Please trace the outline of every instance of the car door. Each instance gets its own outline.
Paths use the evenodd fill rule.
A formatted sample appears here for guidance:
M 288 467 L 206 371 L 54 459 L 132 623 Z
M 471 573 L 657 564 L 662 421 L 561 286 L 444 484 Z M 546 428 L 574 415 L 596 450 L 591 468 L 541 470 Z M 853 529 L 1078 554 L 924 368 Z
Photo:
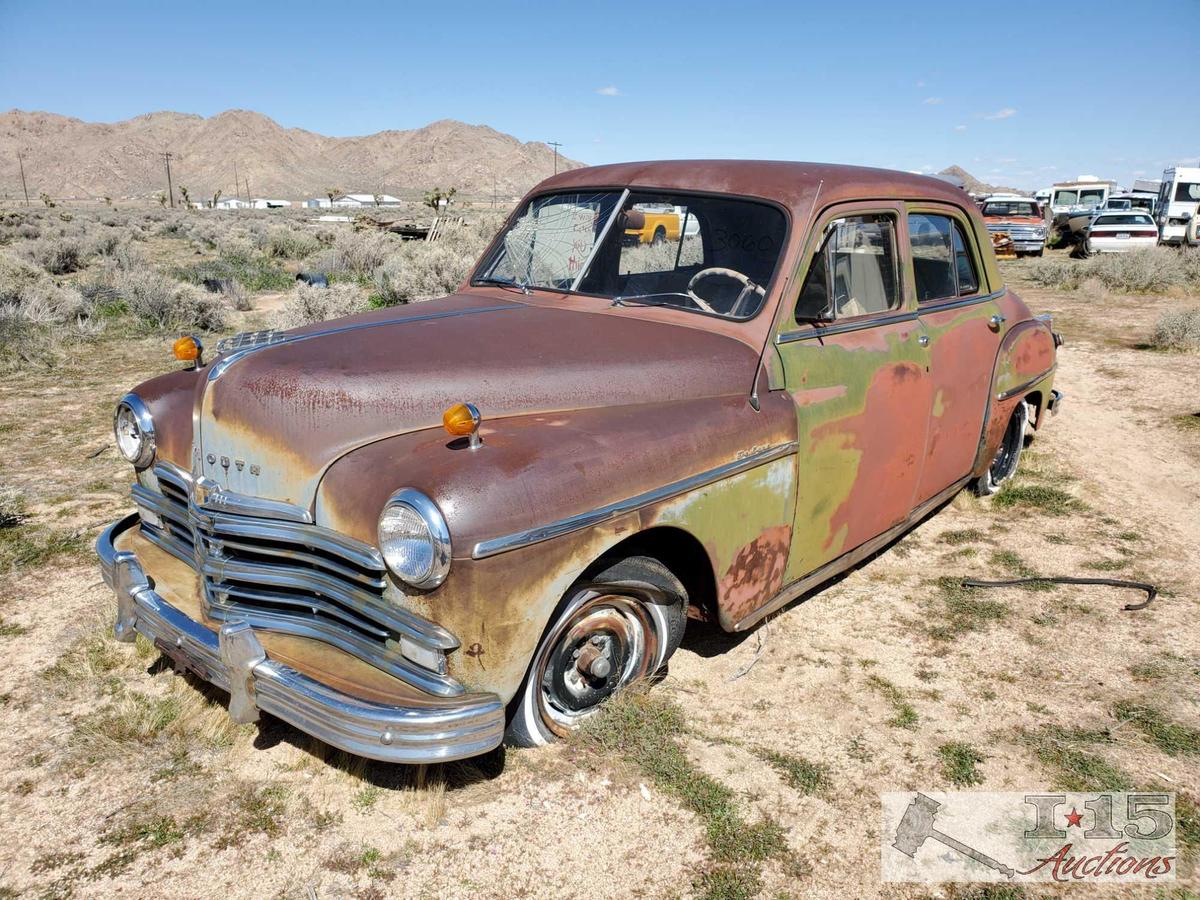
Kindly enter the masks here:
M 833 207 L 817 222 L 795 281 L 801 287 L 782 311 L 775 343 L 786 389 L 795 403 L 798 426 L 797 499 L 791 551 L 785 581 L 798 579 L 903 521 L 911 511 L 921 475 L 932 397 L 928 369 L 928 351 L 901 255 L 907 241 L 902 204 L 876 203 Z
M 932 405 L 924 467 L 915 499 L 919 505 L 970 473 L 977 453 L 1003 327 L 997 300 L 1001 292 L 990 292 L 975 230 L 963 212 L 944 205 L 910 205 L 907 213 L 908 257 L 919 316 L 929 340 L 929 372 L 932 384 Z

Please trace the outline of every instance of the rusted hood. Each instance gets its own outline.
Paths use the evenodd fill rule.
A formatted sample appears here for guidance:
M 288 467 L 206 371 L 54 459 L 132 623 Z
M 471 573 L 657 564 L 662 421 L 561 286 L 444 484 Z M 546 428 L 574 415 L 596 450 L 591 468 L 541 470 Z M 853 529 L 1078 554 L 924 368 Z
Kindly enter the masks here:
M 572 311 L 568 297 L 561 308 L 550 308 L 467 293 L 428 303 L 329 322 L 303 330 L 304 340 L 258 348 L 223 366 L 219 360 L 212 366 L 201 406 L 199 446 L 204 473 L 234 491 L 310 506 L 324 468 L 350 450 L 389 436 L 439 426 L 444 409 L 455 402 L 473 401 L 488 421 L 510 416 L 671 400 L 689 400 L 749 392 L 756 358 L 752 350 L 736 340 L 695 328 L 639 320 L 634 309 L 625 316 Z

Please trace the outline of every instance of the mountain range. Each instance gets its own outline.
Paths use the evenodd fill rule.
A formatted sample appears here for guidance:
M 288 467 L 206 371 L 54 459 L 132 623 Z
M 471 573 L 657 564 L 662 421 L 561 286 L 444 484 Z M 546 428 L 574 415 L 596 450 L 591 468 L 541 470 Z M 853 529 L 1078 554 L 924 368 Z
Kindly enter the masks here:
M 147 198 L 167 189 L 164 153 L 169 152 L 174 189 L 185 186 L 193 199 L 210 198 L 214 192 L 296 200 L 324 195 L 329 190 L 410 196 L 435 187 L 456 188 L 460 194 L 511 199 L 554 172 L 555 152 L 543 142 L 524 142 L 486 126 L 444 119 L 413 130 L 388 130 L 361 137 L 331 137 L 298 128 L 286 128 L 259 112 L 232 109 L 210 117 L 174 112 L 154 112 L 116 123 L 94 123 L 46 112 L 13 110 L 0 114 L 0 197 L 22 198 L 20 167 L 22 163 L 31 199 L 44 192 L 55 198 Z M 558 155 L 558 169 L 579 167 L 584 164 Z

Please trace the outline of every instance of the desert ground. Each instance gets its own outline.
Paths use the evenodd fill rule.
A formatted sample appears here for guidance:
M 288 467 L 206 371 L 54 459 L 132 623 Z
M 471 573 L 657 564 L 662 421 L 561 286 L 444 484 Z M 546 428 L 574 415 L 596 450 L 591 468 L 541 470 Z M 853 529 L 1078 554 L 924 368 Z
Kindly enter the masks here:
M 692 625 L 666 676 L 647 693 L 616 705 L 577 739 L 548 749 L 499 752 L 474 762 L 416 768 L 367 763 L 323 747 L 278 721 L 232 725 L 221 693 L 171 670 L 148 644 L 117 645 L 110 634 L 114 604 L 89 551 L 101 528 L 129 508 L 130 471 L 111 443 L 111 409 L 129 386 L 175 365 L 169 346 L 180 328 L 208 326 L 214 335 L 351 311 L 368 303 L 417 301 L 459 276 L 489 227 L 482 222 L 458 243 L 404 249 L 374 233 L 314 237 L 290 220 L 153 211 L 150 218 L 112 214 L 113 247 L 87 243 L 77 264 L 57 266 L 47 241 L 94 240 L 50 209 L 34 219 L 7 219 L 3 247 L 12 275 L 46 294 L 45 310 L 18 323 L 0 377 L 0 651 L 0 898 L 144 896 L 296 897 L 1036 897 L 1072 890 L 880 884 L 879 794 L 897 790 L 1163 789 L 1176 792 L 1182 860 L 1179 880 L 1154 896 L 1195 896 L 1200 803 L 1200 353 L 1154 349 L 1153 333 L 1163 314 L 1200 309 L 1200 287 L 1190 281 L 1130 292 L 1090 278 L 1048 278 L 1047 267 L 1085 266 L 1064 256 L 1001 264 L 1010 283 L 1065 336 L 1057 382 L 1067 399 L 1024 454 L 1018 479 L 993 499 L 961 495 L 879 556 L 741 636 Z M 1123 611 L 1141 595 L 1105 587 L 1040 585 L 987 591 L 962 588 L 961 579 L 1086 574 L 1151 581 L 1162 593 L 1149 609 Z M 336 303 L 291 287 L 292 272 L 314 261 L 339 277 Z M 217 297 L 196 286 L 208 273 L 237 281 Z

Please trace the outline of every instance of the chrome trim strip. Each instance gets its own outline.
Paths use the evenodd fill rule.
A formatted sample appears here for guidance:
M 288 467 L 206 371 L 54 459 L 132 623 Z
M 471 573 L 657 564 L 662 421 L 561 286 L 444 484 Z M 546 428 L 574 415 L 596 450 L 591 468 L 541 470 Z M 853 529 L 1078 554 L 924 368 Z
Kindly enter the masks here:
M 875 327 L 918 320 L 918 313 L 910 311 L 868 319 L 858 319 L 840 324 L 835 323 L 827 326 L 813 325 L 810 329 L 782 332 L 775 338 L 778 345 L 795 342 L 823 338 L 839 334 L 848 333 Z
M 1001 393 L 996 396 L 997 401 L 1004 401 L 1018 394 L 1022 393 L 1053 373 L 1056 369 L 1056 364 L 1037 376 Z
M 784 587 L 769 601 L 734 624 L 733 631 L 738 632 L 745 630 L 804 594 L 857 564 L 884 547 L 901 534 L 913 527 L 928 514 L 955 495 L 970 479 L 969 475 L 962 478 L 925 501 L 916 508 L 901 522 L 859 546 Z
M 1007 292 L 1007 287 L 987 294 L 970 296 L 965 298 L 929 301 L 920 306 L 918 314 L 972 306 L 996 300 Z
M 173 607 L 154 591 L 134 554 L 115 549 L 115 536 L 139 525 L 136 512 L 114 523 L 98 538 L 96 549 L 103 578 L 118 596 L 118 615 L 114 631 L 119 640 L 129 642 L 139 633 L 152 642 L 176 647 L 205 670 L 200 677 L 225 691 L 231 690 L 230 673 L 245 670 L 246 684 L 238 696 L 256 709 L 268 712 L 321 741 L 359 756 L 394 763 L 432 763 L 467 758 L 490 750 L 501 744 L 505 726 L 505 706 L 498 696 L 488 693 L 462 694 L 453 698 L 424 697 L 408 706 L 381 703 L 343 693 L 273 659 L 247 660 L 243 668 L 229 641 L 224 648 L 217 634 Z
M 531 529 L 476 543 L 471 558 L 480 559 L 541 542 L 592 526 L 652 503 L 663 501 L 796 452 L 797 442 L 792 441 L 759 451 L 748 456 L 669 484 L 599 508 Z
M 240 349 L 218 360 L 210 366 L 206 382 L 213 382 L 234 363 L 247 355 L 266 348 L 276 348 L 310 339 L 371 328 L 456 317 L 478 313 L 520 309 L 520 305 L 506 304 L 501 305 L 423 314 L 396 320 L 375 321 L 367 323 L 356 323 L 309 333 L 292 335 L 273 343 L 257 345 Z

